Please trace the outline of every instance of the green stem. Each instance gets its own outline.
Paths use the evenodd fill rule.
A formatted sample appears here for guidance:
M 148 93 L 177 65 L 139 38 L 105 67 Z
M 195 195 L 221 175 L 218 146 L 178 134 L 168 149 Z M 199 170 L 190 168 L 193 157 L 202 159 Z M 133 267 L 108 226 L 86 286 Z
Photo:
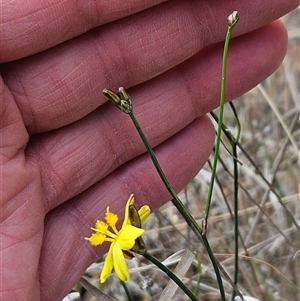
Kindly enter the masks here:
M 228 24 L 228 28 L 225 40 L 222 63 L 222 78 L 221 83 L 220 104 L 217 133 L 216 141 L 215 146 L 214 159 L 212 167 L 212 171 L 205 212 L 205 220 L 204 225 L 207 226 L 208 222 L 209 212 L 210 212 L 214 183 L 216 175 L 217 165 L 219 157 L 219 153 L 221 141 L 221 135 L 223 128 L 223 120 L 225 101 L 226 80 L 227 66 L 227 62 L 229 43 L 231 36 L 232 31 L 238 20 L 237 12 L 234 12 L 230 17 Z M 231 104 L 232 109 L 238 122 L 238 133 L 237 138 L 233 140 L 233 149 L 234 171 L 235 178 L 234 185 L 234 211 L 235 247 L 235 261 L 234 278 L 233 282 L 236 288 L 238 276 L 238 198 L 238 177 L 237 160 L 236 143 L 239 139 L 240 133 L 240 125 L 237 114 L 233 105 Z M 234 288 L 232 295 L 232 301 L 237 293 Z M 204 229 L 204 234 L 206 233 L 206 229 Z
M 120 281 L 122 286 L 123 286 L 125 293 L 127 297 L 128 301 L 133 301 L 133 300 L 129 291 L 125 282 L 121 281 Z
M 171 271 L 163 264 L 153 256 L 151 254 L 147 253 L 146 252 L 143 256 L 150 261 L 169 276 L 182 290 L 192 301 L 199 301 L 198 299 L 177 276 Z
M 227 68 L 227 62 L 229 43 L 231 36 L 232 31 L 238 20 L 238 16 L 235 11 L 231 16 L 232 19 L 229 22 L 225 40 L 223 55 L 222 64 L 222 72 L 221 89 L 220 100 L 219 119 L 217 133 L 215 148 L 214 158 L 211 177 L 207 200 L 206 204 L 205 215 L 205 221 L 204 225 L 207 226 L 208 220 L 210 210 L 213 191 L 214 182 L 215 178 L 220 146 L 223 120 L 224 107 L 225 101 L 226 76 Z
M 174 205 L 182 215 L 186 222 L 191 228 L 200 241 L 202 241 L 209 255 L 211 261 L 213 265 L 216 275 L 220 291 L 221 299 L 223 301 L 225 301 L 225 293 L 222 280 L 219 269 L 218 263 L 214 255 L 207 239 L 206 234 L 199 226 L 189 211 L 187 211 L 184 205 L 178 197 L 176 193 L 173 188 L 172 188 L 161 167 L 148 140 L 145 135 L 133 113 L 133 112 L 128 113 L 132 120 L 144 144 L 155 167 L 161 179 L 172 197 L 172 201 Z M 204 224 L 203 229 L 207 228 Z
M 236 122 L 237 129 L 237 133 L 235 139 L 231 142 L 235 145 L 237 145 L 240 139 L 241 130 L 241 126 L 237 112 L 233 103 L 231 102 L 229 102 L 229 104 L 231 108 L 235 118 Z
M 238 245 L 239 247 L 238 238 L 238 232 L 239 234 L 238 223 L 238 164 L 237 149 L 237 145 L 239 141 L 241 129 L 240 122 L 236 111 L 234 105 L 230 101 L 230 105 L 236 120 L 237 128 L 237 135 L 235 139 L 231 133 L 223 123 L 222 126 L 222 130 L 230 142 L 232 146 L 232 152 L 234 171 L 234 246 L 235 244 L 234 251 L 234 276 L 233 283 L 236 288 L 238 280 Z M 233 301 L 237 293 L 238 292 L 234 289 L 232 293 L 231 301 Z M 211 114 L 215 120 L 219 123 L 218 117 L 211 111 Z
M 239 243 L 238 239 L 239 235 L 239 233 L 238 206 L 238 162 L 237 145 L 239 141 L 241 131 L 241 127 L 237 112 L 232 102 L 230 102 L 230 106 L 232 110 L 236 120 L 237 128 L 237 134 L 235 138 L 231 140 L 233 156 L 234 174 L 234 237 L 235 243 L 234 254 L 234 277 L 233 282 L 236 288 L 238 281 L 238 277 L 239 263 L 238 259 L 239 259 L 238 249 Z M 234 301 L 237 291 L 234 289 L 232 293 L 231 301 Z
M 187 223 L 193 230 L 196 236 L 201 240 L 202 240 L 202 230 L 194 219 L 193 217 L 178 197 L 176 193 L 170 184 L 161 167 L 150 144 L 133 113 L 132 111 L 129 115 L 131 118 L 143 142 L 152 161 L 162 181 L 169 192 L 172 198 L 172 201 L 175 206 L 182 215 Z
M 194 290 L 194 294 L 197 295 L 199 294 L 200 284 L 202 280 L 203 276 L 202 266 L 201 265 L 201 261 L 198 255 L 195 255 L 198 265 L 198 271 L 199 271 L 196 285 Z
M 233 144 L 233 153 L 234 173 L 234 242 L 235 247 L 234 250 L 234 277 L 233 282 L 236 286 L 237 285 L 238 279 L 238 253 L 239 247 L 238 249 L 239 244 L 238 239 L 238 230 L 239 232 L 238 225 L 238 172 L 237 153 L 237 148 L 236 144 Z M 236 296 L 236 291 L 234 290 L 233 289 L 231 301 L 233 301 L 235 296 Z

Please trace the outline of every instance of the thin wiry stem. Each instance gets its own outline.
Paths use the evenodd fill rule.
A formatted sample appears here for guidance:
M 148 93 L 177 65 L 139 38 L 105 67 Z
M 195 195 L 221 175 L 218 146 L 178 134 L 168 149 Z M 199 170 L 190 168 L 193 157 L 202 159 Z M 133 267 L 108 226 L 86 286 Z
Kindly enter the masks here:
M 165 186 L 171 195 L 172 197 L 172 201 L 175 206 L 182 215 L 187 223 L 191 228 L 195 234 L 203 244 L 207 251 L 215 271 L 220 291 L 221 299 L 223 301 L 225 301 L 225 293 L 221 276 L 219 268 L 219 262 L 216 260 L 206 236 L 206 232 L 203 232 L 203 229 L 205 229 L 205 225 L 202 229 L 200 227 L 193 217 L 178 197 L 176 193 L 170 184 L 161 167 L 145 135 L 133 113 L 134 112 L 130 112 L 129 114 L 136 128 L 139 133 L 141 138 L 158 173 Z
M 189 290 L 185 284 L 171 271 L 163 264 L 153 256 L 151 254 L 147 253 L 146 252 L 143 256 L 157 266 L 157 267 L 168 275 L 183 291 L 192 301 L 199 301 L 197 297 L 193 294 L 193 292 Z
M 214 181 L 216 173 L 217 166 L 220 146 L 221 141 L 221 137 L 223 122 L 223 117 L 225 101 L 226 76 L 227 68 L 227 62 L 229 43 L 231 36 L 232 31 L 234 27 L 238 21 L 238 15 L 236 11 L 229 16 L 228 21 L 228 27 L 226 35 L 223 54 L 222 67 L 222 75 L 221 86 L 220 103 L 219 116 L 217 134 L 215 146 L 215 150 L 213 164 L 211 177 L 205 211 L 205 220 L 204 225 L 207 227 L 209 214 L 211 206 L 211 202 L 213 191 Z

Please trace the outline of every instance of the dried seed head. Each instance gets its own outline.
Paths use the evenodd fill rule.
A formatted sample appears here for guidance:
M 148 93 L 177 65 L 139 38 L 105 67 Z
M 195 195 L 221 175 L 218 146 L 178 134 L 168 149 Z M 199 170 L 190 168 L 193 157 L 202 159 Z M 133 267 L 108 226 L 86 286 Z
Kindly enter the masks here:
M 239 12 L 235 11 L 230 15 L 229 15 L 227 19 L 228 25 L 228 26 L 233 27 L 235 26 L 239 19 L 238 13 Z
M 128 114 L 132 112 L 132 104 L 130 96 L 126 90 L 122 87 L 119 88 L 119 92 L 118 94 L 108 89 L 103 89 L 103 94 L 116 106 L 122 111 Z

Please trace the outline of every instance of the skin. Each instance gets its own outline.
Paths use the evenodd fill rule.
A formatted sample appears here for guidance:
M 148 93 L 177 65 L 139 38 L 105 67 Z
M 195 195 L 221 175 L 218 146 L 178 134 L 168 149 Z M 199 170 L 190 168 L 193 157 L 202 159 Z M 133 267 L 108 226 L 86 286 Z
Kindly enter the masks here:
M 227 101 L 246 92 L 271 74 L 278 66 L 285 55 L 287 40 L 285 28 L 280 21 L 273 21 L 298 6 L 298 1 L 267 0 L 263 1 L 230 0 L 225 1 L 123 1 L 119 0 L 101 1 L 41 1 L 33 0 L 5 1 L 1 2 L 0 59 L 0 86 L 1 100 L 0 113 L 1 181 L 0 296 L 0 300 L 61 300 L 81 276 L 86 267 L 107 251 L 107 245 L 94 248 L 82 238 L 91 234 L 90 226 L 94 225 L 96 219 L 102 219 L 107 205 L 114 212 L 122 212 L 130 193 L 134 193 L 137 207 L 148 203 L 153 211 L 170 198 L 160 181 L 128 116 L 106 101 L 102 93 L 103 87 L 114 90 L 123 85 L 132 97 L 135 114 L 150 141 L 167 176 L 177 191 L 183 188 L 201 168 L 210 154 L 214 141 L 214 129 L 206 113 L 218 106 L 222 49 L 227 26 L 226 18 L 234 9 L 239 11 L 240 21 L 234 30 L 234 38 L 231 43 L 228 64 Z

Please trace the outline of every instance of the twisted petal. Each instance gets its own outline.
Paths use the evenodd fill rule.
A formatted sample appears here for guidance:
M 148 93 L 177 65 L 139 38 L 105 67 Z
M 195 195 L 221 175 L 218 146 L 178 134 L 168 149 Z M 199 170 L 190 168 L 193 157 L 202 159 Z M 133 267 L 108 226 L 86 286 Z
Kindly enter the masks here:
M 119 245 L 120 249 L 125 250 L 129 250 L 134 246 L 135 242 L 135 240 L 143 234 L 144 230 L 139 228 L 137 228 L 131 225 L 125 225 L 120 231 L 117 241 L 118 245 Z
M 130 275 L 128 269 L 128 267 L 125 260 L 124 255 L 118 243 L 119 242 L 116 242 L 113 248 L 113 254 L 114 268 L 117 275 L 121 281 L 127 281 L 130 279 Z
M 105 282 L 107 278 L 110 274 L 112 270 L 114 265 L 113 258 L 113 248 L 115 244 L 113 244 L 115 243 L 111 244 L 109 251 L 106 258 L 105 257 L 105 262 L 103 268 L 103 269 L 100 276 L 100 282 L 103 283 Z
M 125 209 L 125 213 L 124 220 L 122 225 L 122 229 L 125 225 L 130 225 L 131 223 L 129 219 L 129 205 L 133 204 L 134 202 L 134 196 L 135 195 L 131 194 L 127 201 Z

